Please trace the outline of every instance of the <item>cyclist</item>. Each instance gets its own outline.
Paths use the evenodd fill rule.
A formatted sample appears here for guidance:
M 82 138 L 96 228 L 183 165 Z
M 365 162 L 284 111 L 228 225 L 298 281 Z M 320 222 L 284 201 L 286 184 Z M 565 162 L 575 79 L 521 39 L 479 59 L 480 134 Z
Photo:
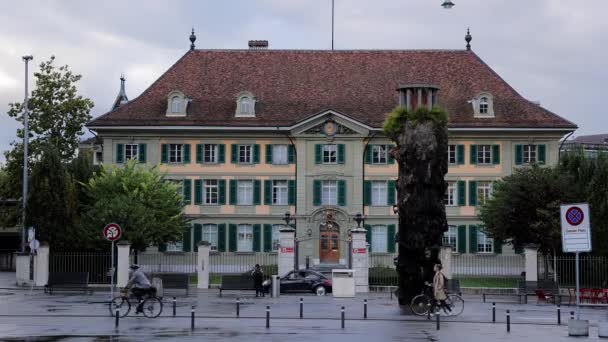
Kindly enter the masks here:
M 444 313 L 448 314 L 452 309 L 447 305 L 445 301 L 447 298 L 447 292 L 445 288 L 446 278 L 442 272 L 442 265 L 437 263 L 434 267 L 435 274 L 433 280 L 433 292 L 434 300 L 432 300 L 431 315 L 434 313 L 438 302 L 439 302 L 439 307 L 443 309 Z
M 131 271 L 130 274 L 130 279 L 126 285 L 125 290 L 131 289 L 131 291 L 138 300 L 139 304 L 137 305 L 136 314 L 143 312 L 143 304 L 142 297 L 147 294 L 153 289 L 149 280 L 142 270 L 140 270 L 138 265 L 134 264 L 130 266 Z

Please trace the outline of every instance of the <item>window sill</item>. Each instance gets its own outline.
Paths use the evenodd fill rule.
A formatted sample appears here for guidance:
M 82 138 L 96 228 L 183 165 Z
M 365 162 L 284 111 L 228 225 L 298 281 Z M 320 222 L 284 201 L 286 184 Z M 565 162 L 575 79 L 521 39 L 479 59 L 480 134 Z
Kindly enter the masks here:
M 272 203 L 274 204 L 266 204 L 272 207 L 288 207 L 294 204 L 276 204 Z
M 493 167 L 500 165 L 501 164 L 485 163 L 475 163 L 477 164 L 472 164 L 478 167 L 486 168 Z
M 277 166 L 284 166 L 289 165 L 291 164 L 287 162 L 283 163 L 276 163 L 272 162 L 274 163 L 270 163 L 270 165 Z

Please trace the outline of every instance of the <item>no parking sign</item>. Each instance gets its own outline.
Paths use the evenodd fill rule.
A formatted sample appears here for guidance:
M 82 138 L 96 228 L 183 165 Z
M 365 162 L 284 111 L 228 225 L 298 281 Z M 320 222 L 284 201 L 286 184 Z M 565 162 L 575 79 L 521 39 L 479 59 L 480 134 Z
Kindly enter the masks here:
M 582 203 L 578 204 L 566 204 L 560 206 L 560 210 L 562 234 L 562 241 L 563 251 L 572 253 L 587 252 L 591 252 L 591 229 L 589 217 L 589 207 L 587 203 Z

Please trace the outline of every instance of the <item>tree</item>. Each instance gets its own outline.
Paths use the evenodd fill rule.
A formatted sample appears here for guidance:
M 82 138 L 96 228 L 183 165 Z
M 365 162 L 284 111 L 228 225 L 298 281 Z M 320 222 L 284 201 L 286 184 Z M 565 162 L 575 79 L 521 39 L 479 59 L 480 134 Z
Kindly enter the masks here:
M 509 241 L 515 246 L 519 247 L 529 244 L 537 245 L 544 254 L 552 253 L 557 250 L 561 250 L 560 204 L 581 201 L 585 194 L 577 189 L 573 176 L 553 168 L 534 166 L 534 167 L 517 169 L 513 174 L 494 183 L 492 196 L 480 209 L 479 217 L 484 224 L 486 232 L 496 240 Z
M 398 194 L 399 229 L 397 270 L 399 275 L 399 290 L 398 297 L 400 305 L 407 307 L 413 297 L 421 292 L 424 281 L 432 280 L 434 264 L 439 262 L 438 256 L 443 233 L 447 230 L 447 221 L 444 202 L 444 197 L 447 186 L 444 177 L 448 170 L 447 155 L 448 146 L 447 125 L 447 114 L 439 108 L 428 109 L 421 107 L 414 110 L 408 110 L 404 107 L 399 107 L 387 116 L 384 126 L 384 132 L 398 145 L 391 151 L 398 163 L 399 177 L 396 183 Z
M 34 164 L 30 181 L 30 189 L 26 211 L 26 225 L 35 227 L 38 240 L 48 242 L 56 250 L 73 250 L 83 238 L 78 229 L 78 204 L 76 190 L 71 175 L 66 171 L 59 154 L 54 148 L 47 146 L 42 152 L 40 160 Z
M 114 167 L 103 169 L 85 184 L 87 192 L 90 197 L 90 203 L 83 214 L 82 221 L 91 239 L 102 242 L 101 231 L 106 224 L 113 222 L 119 224 L 123 230 L 123 239 L 129 241 L 134 250 L 141 251 L 150 245 L 158 245 L 166 242 L 178 240 L 187 226 L 187 221 L 182 212 L 182 198 L 175 185 L 164 179 L 164 175 L 156 168 L 149 169 L 130 160 L 122 168 Z

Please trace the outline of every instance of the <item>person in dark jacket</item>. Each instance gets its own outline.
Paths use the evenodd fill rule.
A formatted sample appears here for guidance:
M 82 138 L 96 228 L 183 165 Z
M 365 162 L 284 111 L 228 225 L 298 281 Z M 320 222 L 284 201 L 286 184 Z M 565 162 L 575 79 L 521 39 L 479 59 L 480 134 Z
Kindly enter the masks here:
M 256 296 L 257 298 L 260 294 L 263 298 L 264 296 L 263 286 L 263 281 L 264 275 L 262 270 L 259 264 L 256 264 L 254 270 L 253 269 L 252 274 L 254 285 L 254 287 L 256 292 Z

